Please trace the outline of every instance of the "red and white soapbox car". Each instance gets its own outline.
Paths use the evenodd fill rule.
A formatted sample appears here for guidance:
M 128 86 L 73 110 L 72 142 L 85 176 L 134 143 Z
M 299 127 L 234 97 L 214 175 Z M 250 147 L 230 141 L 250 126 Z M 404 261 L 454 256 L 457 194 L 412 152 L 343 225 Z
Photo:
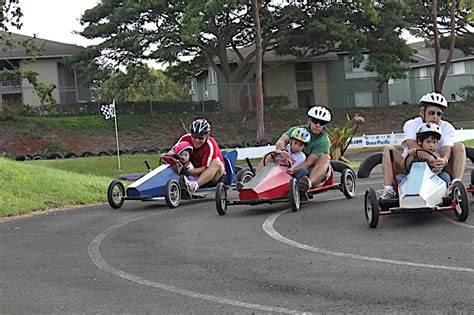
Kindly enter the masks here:
M 306 193 L 302 192 L 298 189 L 298 180 L 285 172 L 289 165 L 281 165 L 279 162 L 275 161 L 264 166 L 258 174 L 254 174 L 254 169 L 248 159 L 249 168 L 241 169 L 236 175 L 236 181 L 242 182 L 244 186 L 240 189 L 238 200 L 232 200 L 228 196 L 228 188 L 223 183 L 219 183 L 216 188 L 215 199 L 217 212 L 221 215 L 225 214 L 229 205 L 255 205 L 267 203 L 269 204 L 276 203 L 289 202 L 292 210 L 295 212 L 300 209 L 302 199 L 312 199 L 315 194 L 330 190 L 341 190 L 348 199 L 354 197 L 356 190 L 356 181 L 354 171 L 347 165 L 338 161 L 331 161 L 331 168 L 336 171 L 341 173 L 341 178 L 340 182 L 334 182 L 334 171 L 331 171 L 330 175 L 326 181 L 318 187 L 310 188 Z M 273 151 L 264 156 L 264 161 L 268 154 L 273 155 Z
M 452 182 L 449 189 L 441 178 L 434 174 L 426 162 L 413 162 L 408 175 L 401 183 L 398 183 L 396 177 L 396 169 L 392 150 L 390 153 L 396 198 L 387 200 L 378 199 L 374 188 L 368 188 L 365 193 L 365 214 L 368 225 L 372 228 L 376 228 L 380 216 L 409 213 L 433 213 L 443 211 L 453 211 L 459 221 L 466 221 L 469 211 L 469 202 L 466 188 L 461 181 L 457 180 Z
M 115 180 L 110 183 L 107 194 L 109 205 L 113 208 L 120 208 L 123 204 L 125 200 L 158 201 L 164 200 L 170 208 L 178 207 L 182 199 L 197 199 L 204 198 L 208 193 L 213 191 L 217 187 L 213 186 L 204 186 L 200 188 L 194 193 L 190 193 L 181 183 L 180 177 L 172 167 L 173 163 L 179 163 L 177 160 L 170 157 L 165 157 L 161 159 L 167 164 L 162 164 L 152 171 L 147 162 L 145 163 L 150 172 L 143 174 L 128 174 L 120 175 L 118 180 Z M 223 181 L 218 183 L 226 187 L 235 187 L 234 183 L 235 165 L 237 157 L 237 151 L 222 151 L 224 159 L 226 174 L 223 178 Z M 124 180 L 133 182 L 126 189 L 122 182 Z

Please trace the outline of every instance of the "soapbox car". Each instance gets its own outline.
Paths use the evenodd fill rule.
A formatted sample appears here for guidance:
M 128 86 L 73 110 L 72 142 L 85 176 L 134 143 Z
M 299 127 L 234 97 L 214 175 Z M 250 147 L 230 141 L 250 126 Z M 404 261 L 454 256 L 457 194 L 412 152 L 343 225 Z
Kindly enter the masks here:
M 468 186 L 467 191 L 471 193 L 473 197 L 474 195 L 474 169 L 472 169 L 471 172 L 471 184 Z
M 341 190 L 347 198 L 353 198 L 356 192 L 356 183 L 354 171 L 347 165 L 338 161 L 331 161 L 330 174 L 325 182 L 321 185 L 317 187 L 311 188 L 305 193 L 298 189 L 298 180 L 285 172 L 290 165 L 283 165 L 274 158 L 272 163 L 265 165 L 258 174 L 255 174 L 254 169 L 248 159 L 249 168 L 244 168 L 236 174 L 236 181 L 240 181 L 243 185 L 239 192 L 239 196 L 238 200 L 234 200 L 228 197 L 228 188 L 222 183 L 218 183 L 215 194 L 216 209 L 219 215 L 225 215 L 229 205 L 257 205 L 266 203 L 270 204 L 275 203 L 289 202 L 292 210 L 295 212 L 299 210 L 303 199 L 313 199 L 314 195 L 329 190 Z M 334 170 L 341 173 L 341 181 L 338 183 L 334 183 Z M 274 156 L 274 152 L 270 152 L 265 155 L 264 160 L 269 155 Z
M 172 167 L 173 163 L 180 163 L 176 159 L 166 156 L 161 159 L 167 164 L 162 164 L 153 170 L 149 167 L 149 163 L 145 162 L 150 172 L 143 174 L 128 174 L 120 175 L 118 179 L 111 182 L 108 188 L 107 197 L 109 205 L 115 209 L 121 207 L 125 200 L 158 201 L 165 200 L 166 204 L 171 208 L 178 207 L 182 199 L 197 199 L 204 198 L 206 194 L 215 189 L 215 186 L 204 186 L 200 188 L 194 193 L 190 193 L 181 183 L 180 177 Z M 232 187 L 234 183 L 235 165 L 237 157 L 237 150 L 231 151 L 222 151 L 226 173 L 221 183 L 225 187 Z M 126 180 L 132 182 L 126 189 L 121 180 Z
M 433 213 L 443 211 L 453 211 L 459 221 L 466 221 L 469 211 L 469 202 L 466 188 L 460 180 L 453 180 L 448 188 L 443 180 L 432 172 L 428 164 L 417 159 L 412 163 L 407 176 L 401 183 L 397 183 L 396 170 L 393 154 L 390 150 L 390 158 L 392 165 L 392 172 L 394 180 L 394 186 L 396 195 L 395 199 L 386 200 L 378 199 L 374 188 L 368 188 L 365 193 L 365 214 L 368 225 L 372 228 L 376 228 L 380 216 L 385 216 L 394 214 L 415 213 Z M 430 152 L 423 150 L 417 150 L 415 157 L 418 157 L 418 151 Z

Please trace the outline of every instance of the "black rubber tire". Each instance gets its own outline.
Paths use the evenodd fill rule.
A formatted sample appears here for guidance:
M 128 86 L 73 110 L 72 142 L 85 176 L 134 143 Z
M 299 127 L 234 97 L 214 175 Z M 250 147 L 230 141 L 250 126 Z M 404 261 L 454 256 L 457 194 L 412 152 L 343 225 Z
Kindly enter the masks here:
M 357 175 L 358 178 L 368 178 L 373 168 L 378 165 L 382 163 L 382 154 L 383 153 L 379 152 L 378 153 L 374 153 L 370 155 L 360 164 Z
M 379 213 L 380 209 L 377 198 L 375 190 L 372 188 L 368 188 L 365 193 L 365 214 L 366 220 L 370 228 L 376 228 L 378 224 L 379 218 Z
M 471 178 L 471 185 L 473 185 L 474 187 L 474 169 L 471 170 L 471 176 L 470 174 Z
M 155 148 L 150 148 L 146 150 L 145 149 L 145 153 L 155 153 L 159 152 L 159 149 Z
M 33 155 L 32 160 L 45 160 L 46 158 L 46 156 L 42 154 L 35 154 L 37 155 Z
M 340 161 L 335 160 L 331 160 L 330 163 L 333 170 L 342 174 L 343 170 L 350 168 L 347 164 Z
M 466 156 L 466 157 L 470 159 L 473 164 L 474 162 L 474 148 L 466 147 L 465 146 Z
M 124 201 L 123 197 L 125 196 L 125 190 L 124 186 L 120 180 L 115 180 L 110 183 L 110 184 L 108 188 L 107 195 L 107 199 L 109 204 L 112 208 L 117 209 L 121 207 L 123 205 Z
M 456 204 L 456 208 L 454 212 L 458 220 L 462 222 L 466 221 L 469 213 L 469 201 L 466 189 L 464 185 L 461 181 L 454 181 L 452 185 L 451 198 Z
M 355 196 L 356 192 L 356 176 L 353 170 L 349 168 L 347 168 L 342 171 L 341 178 L 341 187 L 343 194 L 347 197 L 345 198 L 351 199 Z
M 220 182 L 219 182 L 216 187 L 215 198 L 216 208 L 219 215 L 225 215 L 227 210 L 227 192 L 224 183 Z
M 110 152 L 106 151 L 101 151 L 96 155 L 99 156 L 110 156 L 111 154 Z
M 129 154 L 133 155 L 136 154 L 142 154 L 144 153 L 143 150 L 139 149 L 133 149 L 131 150 L 130 150 Z
M 62 153 L 58 152 L 52 152 L 47 155 L 47 159 L 64 159 L 64 155 Z
M 89 151 L 85 151 L 81 153 L 80 157 L 91 157 L 96 155 L 92 152 L 90 151 Z
M 297 212 L 300 209 L 301 205 L 301 197 L 300 192 L 298 188 L 298 182 L 296 178 L 291 178 L 291 179 L 288 185 L 289 191 L 289 196 L 290 206 L 293 212 Z
M 28 160 L 27 156 L 25 155 L 19 155 L 14 158 L 16 162 L 17 161 L 24 161 Z
M 76 158 L 79 156 L 73 152 L 68 152 L 70 153 L 67 153 L 63 156 L 66 158 Z
M 179 184 L 177 180 L 173 179 L 172 179 L 167 182 L 165 189 L 165 201 L 169 208 L 174 208 L 178 207 L 181 201 L 181 189 Z
M 244 184 L 251 180 L 254 176 L 250 169 L 248 168 L 242 168 L 235 176 L 236 183 L 237 181 L 241 181 Z

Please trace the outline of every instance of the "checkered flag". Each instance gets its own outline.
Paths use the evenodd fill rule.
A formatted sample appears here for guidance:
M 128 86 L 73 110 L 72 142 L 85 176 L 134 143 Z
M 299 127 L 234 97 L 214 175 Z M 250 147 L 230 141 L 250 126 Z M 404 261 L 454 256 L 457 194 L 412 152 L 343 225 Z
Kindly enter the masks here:
M 115 104 L 113 103 L 109 105 L 102 105 L 100 109 L 102 114 L 106 117 L 104 118 L 107 119 L 114 118 L 116 115 L 115 108 Z

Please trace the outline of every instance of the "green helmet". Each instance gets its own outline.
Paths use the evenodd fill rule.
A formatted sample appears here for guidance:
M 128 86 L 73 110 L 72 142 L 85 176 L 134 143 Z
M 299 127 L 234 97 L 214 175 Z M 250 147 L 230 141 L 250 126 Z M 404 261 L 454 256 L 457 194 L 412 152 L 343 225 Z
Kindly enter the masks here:
M 311 138 L 311 136 L 309 132 L 306 128 L 295 128 L 291 133 L 290 138 L 293 139 L 297 140 L 304 143 L 304 144 L 308 144 L 310 142 Z

